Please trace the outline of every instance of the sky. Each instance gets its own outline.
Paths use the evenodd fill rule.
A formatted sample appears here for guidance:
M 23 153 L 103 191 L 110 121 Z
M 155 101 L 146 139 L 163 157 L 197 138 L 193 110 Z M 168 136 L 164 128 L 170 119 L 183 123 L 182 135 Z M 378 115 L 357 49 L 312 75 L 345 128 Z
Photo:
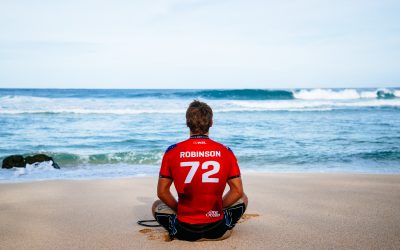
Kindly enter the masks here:
M 266 88 L 393 87 L 400 87 L 400 1 L 373 0 L 337 0 L 333 1 L 317 0 L 243 1 L 211 0 L 45 0 L 40 1 L 22 0 L 0 0 L 0 87 L 55 88 Z

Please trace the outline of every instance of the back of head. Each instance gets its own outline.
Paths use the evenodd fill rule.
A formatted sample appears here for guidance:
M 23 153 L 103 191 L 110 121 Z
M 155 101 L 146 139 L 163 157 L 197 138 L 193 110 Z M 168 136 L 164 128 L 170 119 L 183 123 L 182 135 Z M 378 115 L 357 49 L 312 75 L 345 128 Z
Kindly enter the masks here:
M 199 135 L 208 133 L 209 129 L 212 125 L 213 112 L 209 105 L 203 102 L 197 101 L 199 100 L 194 100 L 189 106 L 186 112 L 186 123 L 193 135 L 194 134 L 199 134 Z

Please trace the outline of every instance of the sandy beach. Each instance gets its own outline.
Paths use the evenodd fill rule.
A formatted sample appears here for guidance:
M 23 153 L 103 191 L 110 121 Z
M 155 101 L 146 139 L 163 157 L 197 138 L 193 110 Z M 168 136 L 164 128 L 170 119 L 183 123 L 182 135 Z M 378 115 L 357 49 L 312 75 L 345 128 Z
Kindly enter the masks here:
M 151 219 L 150 206 L 155 199 L 156 177 L 143 177 L 105 180 L 49 181 L 21 183 L 0 184 L 0 249 L 397 249 L 400 249 L 400 175 L 346 174 L 244 174 L 243 180 L 250 202 L 245 218 L 238 224 L 230 238 L 219 242 L 211 241 L 190 243 L 176 240 L 168 241 L 165 232 L 159 228 L 145 228 L 135 224 L 138 219 Z

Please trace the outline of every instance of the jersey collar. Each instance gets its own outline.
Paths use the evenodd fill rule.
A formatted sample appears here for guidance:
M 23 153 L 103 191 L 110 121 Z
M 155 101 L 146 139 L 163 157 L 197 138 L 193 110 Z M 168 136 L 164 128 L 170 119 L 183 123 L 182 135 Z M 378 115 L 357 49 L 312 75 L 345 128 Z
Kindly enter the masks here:
M 194 135 L 190 136 L 190 139 L 208 139 L 210 138 L 206 135 Z

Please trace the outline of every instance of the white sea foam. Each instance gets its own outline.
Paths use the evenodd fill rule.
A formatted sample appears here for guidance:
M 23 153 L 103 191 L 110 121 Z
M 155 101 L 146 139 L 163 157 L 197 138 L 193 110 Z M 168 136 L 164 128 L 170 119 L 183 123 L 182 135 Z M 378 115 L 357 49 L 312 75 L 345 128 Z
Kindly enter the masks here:
M 377 96 L 376 91 L 363 91 L 360 93 L 360 97 L 363 98 L 376 98 Z
M 276 101 L 231 101 L 224 106 L 229 106 L 230 108 L 217 109 L 216 111 L 228 112 L 233 111 L 261 111 L 266 110 L 279 111 L 283 110 L 294 111 L 326 111 L 346 107 L 382 107 L 386 106 L 391 107 L 400 107 L 400 99 L 380 99 L 382 100 L 374 99 L 362 99 L 358 100 L 351 100 L 353 101 L 345 100 L 338 100 L 334 101 L 330 100 L 308 100 Z
M 15 169 L 14 176 L 17 177 L 19 176 L 31 174 L 33 172 L 51 171 L 56 170 L 53 166 L 53 161 L 43 161 L 45 162 L 40 162 L 32 164 L 26 164 L 26 167 L 24 168 L 13 168 Z
M 41 114 L 46 113 L 99 114 L 130 115 L 145 114 L 181 114 L 185 112 L 185 108 L 191 100 L 185 99 L 168 99 L 146 98 L 142 99 L 134 98 L 55 98 L 24 96 L 4 96 L 0 98 L 0 114 Z M 400 106 L 400 98 L 386 99 L 377 99 L 377 91 L 382 90 L 386 93 L 392 93 L 395 97 L 400 97 L 400 90 L 383 89 L 358 91 L 354 89 L 335 90 L 327 89 L 312 89 L 310 90 L 297 90 L 292 93 L 296 99 L 292 100 L 239 100 L 235 101 L 225 100 L 206 100 L 213 108 L 215 112 L 228 112 L 277 110 L 300 111 L 324 111 L 344 107 L 372 107 L 389 106 L 396 107 Z
M 14 102 L 19 102 L 36 101 L 42 101 L 40 102 L 46 101 L 44 102 L 51 100 L 55 100 L 52 98 L 42 97 L 32 96 L 28 96 L 20 95 L 22 96 L 16 95 L 8 95 L 0 97 L 1 102 L 8 101 L 16 103 Z
M 85 165 L 80 165 L 73 168 L 67 168 L 55 169 L 50 165 L 42 164 L 39 166 L 35 166 L 29 165 L 25 168 L 0 169 L 0 183 L 9 182 L 19 182 L 61 179 L 98 179 L 121 178 L 136 176 L 156 176 L 159 170 L 159 164 L 155 165 L 134 165 L 130 164 L 104 165 L 91 166 Z
M 386 94 L 393 94 L 397 97 L 400 97 L 400 90 L 393 90 L 385 88 L 373 90 L 363 90 L 359 91 L 355 89 L 331 90 L 333 89 L 317 89 L 303 90 L 293 91 L 293 95 L 296 99 L 309 100 L 346 100 L 363 99 L 378 98 L 378 92 L 382 92 Z
M 231 112 L 254 111 L 280 111 L 284 110 L 293 111 L 325 111 L 343 107 L 380 107 L 384 106 L 393 107 L 400 107 L 400 99 L 361 99 L 353 101 L 345 100 L 340 101 L 324 100 L 298 100 L 264 101 L 214 101 L 209 105 L 213 105 L 214 112 Z M 64 113 L 79 114 L 95 114 L 126 115 L 151 114 L 184 114 L 186 110 L 181 107 L 168 108 L 160 108 L 156 106 L 152 108 L 142 109 L 93 109 L 92 107 L 82 108 L 66 108 L 34 107 L 28 109 L 26 106 L 24 109 L 6 108 L 0 108 L 0 114 L 43 114 L 47 113 L 60 114 Z
M 338 91 L 333 90 L 329 89 L 312 89 L 310 90 L 305 90 L 295 91 L 293 94 L 296 99 L 313 100 L 333 100 L 354 99 L 358 99 L 362 97 L 360 95 L 356 90 L 352 89 L 346 89 Z
M 230 102 L 231 109 L 222 109 L 222 111 L 251 111 L 274 110 L 285 110 L 298 109 L 319 108 L 323 108 L 330 105 L 331 103 L 324 101 L 317 101 L 309 102 L 311 101 L 291 100 L 283 100 L 281 101 L 234 101 Z
M 111 114 L 122 115 L 150 113 L 183 113 L 187 104 L 187 100 L 176 100 L 164 99 L 160 100 L 156 99 L 136 99 L 122 98 L 118 99 L 108 98 L 85 98 L 81 99 L 77 98 L 51 98 L 24 96 L 4 96 L 0 98 L 0 114 L 21 114 L 26 113 L 30 114 L 41 113 L 64 113 L 87 114 Z
M 134 114 L 157 113 L 183 113 L 186 111 L 182 109 L 181 110 L 177 109 L 171 110 L 156 110 L 146 109 L 142 110 L 122 109 L 71 109 L 65 108 L 67 109 L 53 109 L 31 110 L 26 109 L 22 110 L 1 110 L 0 108 L 0 114 L 22 114 L 26 113 L 29 114 L 52 113 L 62 113 L 85 114 L 109 114 L 124 115 Z

